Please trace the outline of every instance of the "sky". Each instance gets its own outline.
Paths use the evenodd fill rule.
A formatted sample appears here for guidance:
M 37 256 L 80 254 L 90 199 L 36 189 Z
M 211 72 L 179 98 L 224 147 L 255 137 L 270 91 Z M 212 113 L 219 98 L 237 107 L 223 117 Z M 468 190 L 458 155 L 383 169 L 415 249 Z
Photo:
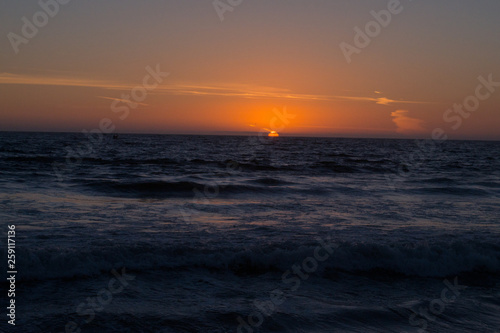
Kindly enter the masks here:
M 76 132 L 96 130 L 121 133 L 226 134 L 248 133 L 259 129 L 276 130 L 282 135 L 356 137 L 483 139 L 500 140 L 500 43 L 498 39 L 500 4 L 499 0 L 400 0 L 358 0 L 354 1 L 308 0 L 162 0 L 136 1 L 128 0 L 86 1 L 50 0 L 26 1 L 1 1 L 0 7 L 0 130 L 19 131 L 53 131 Z

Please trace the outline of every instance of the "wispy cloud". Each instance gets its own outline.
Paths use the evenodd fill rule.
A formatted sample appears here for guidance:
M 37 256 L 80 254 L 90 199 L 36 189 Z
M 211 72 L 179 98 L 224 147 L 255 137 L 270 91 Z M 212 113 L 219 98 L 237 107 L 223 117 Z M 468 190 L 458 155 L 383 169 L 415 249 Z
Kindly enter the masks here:
M 219 96 L 249 98 L 269 98 L 292 99 L 317 100 L 329 100 L 328 96 L 305 94 L 297 94 L 293 93 L 288 90 L 271 87 L 235 84 L 219 85 L 199 85 L 179 83 L 169 83 L 156 88 L 154 92 L 156 94 L 188 95 L 203 96 Z M 128 90 L 133 88 L 137 85 L 110 81 L 78 78 L 25 75 L 6 73 L 0 73 L 0 84 L 19 85 L 36 85 L 59 86 L 82 87 L 118 90 Z M 102 98 L 102 96 L 97 97 Z
M 184 95 L 203 95 L 220 96 L 250 98 L 267 98 L 290 99 L 304 100 L 323 101 L 358 101 L 373 102 L 380 105 L 403 104 L 417 104 L 426 102 L 400 100 L 396 100 L 383 97 L 348 96 L 342 95 L 324 95 L 292 93 L 290 90 L 270 87 L 243 85 L 234 85 L 230 84 L 224 85 L 200 85 L 176 84 L 174 85 L 160 88 L 159 91 L 175 94 Z
M 252 99 L 259 98 L 288 99 L 295 100 L 322 101 L 347 101 L 370 102 L 380 105 L 405 104 L 426 103 L 424 102 L 392 99 L 385 97 L 354 96 L 340 95 L 327 95 L 295 93 L 287 89 L 271 87 L 239 84 L 195 84 L 170 82 L 156 88 L 154 94 L 180 95 L 203 96 L 214 96 L 248 98 Z M 134 88 L 136 85 L 128 83 L 80 78 L 76 78 L 45 76 L 24 75 L 7 73 L 0 73 L 0 84 L 21 85 L 38 85 L 61 86 L 79 87 L 98 88 L 114 90 L 128 90 Z M 96 96 L 99 98 L 108 98 L 101 96 Z
M 21 85 L 38 85 L 61 86 L 83 87 L 113 89 L 125 89 L 129 87 L 128 85 L 118 83 L 109 81 L 77 78 L 59 77 L 41 76 L 25 75 L 6 73 L 0 73 L 0 84 Z
M 382 105 L 388 106 L 392 104 L 427 104 L 428 102 L 419 101 L 397 100 L 391 99 L 384 97 L 378 97 L 376 98 L 372 97 L 352 96 L 331 96 L 331 99 L 341 100 L 362 101 L 373 102 L 377 104 Z
M 423 126 L 423 121 L 419 119 L 410 117 L 408 110 L 397 110 L 391 113 L 392 118 L 393 116 L 393 121 L 397 127 L 397 132 L 403 134 L 414 134 L 423 132 L 425 129 Z
M 149 104 L 144 103 L 140 103 L 136 101 L 126 100 L 128 99 L 117 98 L 102 96 L 95 96 L 98 98 L 109 100 L 117 101 L 125 103 L 131 103 L 144 106 L 149 106 Z
M 306 128 L 321 129 L 338 131 L 343 132 L 349 131 L 356 132 L 362 131 L 375 132 L 388 133 L 392 132 L 390 130 L 386 128 L 364 127 L 358 127 L 336 126 L 330 126 L 312 125 L 310 126 L 295 126 L 298 128 Z
M 236 84 L 197 85 L 178 83 L 160 87 L 155 93 L 164 93 L 178 95 L 218 96 L 229 97 L 254 98 L 271 98 L 286 99 L 309 100 L 321 100 L 325 101 L 330 100 L 329 96 L 309 94 L 304 94 L 294 93 L 286 89 L 271 87 Z

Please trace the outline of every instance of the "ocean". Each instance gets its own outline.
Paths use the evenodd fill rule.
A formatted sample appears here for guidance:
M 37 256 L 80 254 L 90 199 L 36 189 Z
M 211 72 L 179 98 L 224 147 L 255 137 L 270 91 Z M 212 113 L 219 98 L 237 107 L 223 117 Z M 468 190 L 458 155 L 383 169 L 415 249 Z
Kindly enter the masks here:
M 241 136 L 112 135 L 104 136 L 73 133 L 26 133 L 4 132 L 0 134 L 0 213 L 3 280 L 1 332 L 246 332 L 500 332 L 500 142 L 277 137 Z M 9 324 L 7 291 L 11 286 L 7 264 L 9 226 L 15 226 L 15 326 Z

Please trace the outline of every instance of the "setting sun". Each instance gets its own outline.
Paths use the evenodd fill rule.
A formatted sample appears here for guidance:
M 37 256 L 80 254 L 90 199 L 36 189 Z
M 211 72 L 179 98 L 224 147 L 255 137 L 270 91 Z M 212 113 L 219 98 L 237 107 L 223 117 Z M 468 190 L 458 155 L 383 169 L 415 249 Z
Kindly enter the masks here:
M 267 135 L 270 137 L 279 137 L 279 135 L 276 131 L 272 131 Z

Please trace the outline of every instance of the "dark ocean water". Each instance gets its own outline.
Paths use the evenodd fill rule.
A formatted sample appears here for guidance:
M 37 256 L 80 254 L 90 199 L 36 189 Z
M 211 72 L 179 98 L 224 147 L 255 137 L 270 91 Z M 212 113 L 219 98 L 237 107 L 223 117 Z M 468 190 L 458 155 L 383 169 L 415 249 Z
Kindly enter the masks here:
M 463 141 L 432 142 L 408 140 L 263 137 L 127 135 L 88 138 L 81 134 L 0 133 L 0 213 L 2 270 L 6 272 L 7 225 L 16 224 L 16 328 L 9 326 L 3 310 L 0 332 L 148 332 L 500 332 L 500 143 Z

